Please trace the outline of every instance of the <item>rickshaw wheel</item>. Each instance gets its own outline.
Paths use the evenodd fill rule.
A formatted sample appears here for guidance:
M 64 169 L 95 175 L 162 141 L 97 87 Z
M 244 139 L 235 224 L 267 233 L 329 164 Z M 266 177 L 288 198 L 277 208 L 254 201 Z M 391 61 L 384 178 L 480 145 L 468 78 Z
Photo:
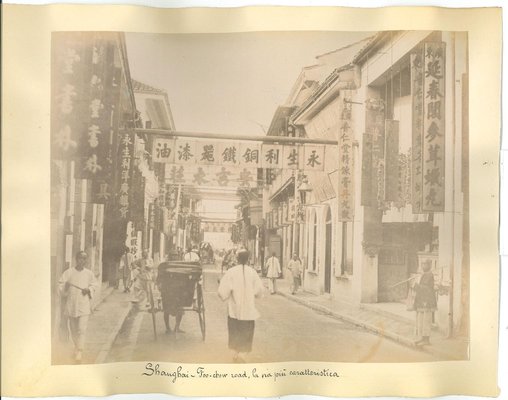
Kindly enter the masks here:
M 202 335 L 202 339 L 204 342 L 206 335 L 206 330 L 205 311 L 203 294 L 201 285 L 197 285 L 197 309 L 199 320 Z

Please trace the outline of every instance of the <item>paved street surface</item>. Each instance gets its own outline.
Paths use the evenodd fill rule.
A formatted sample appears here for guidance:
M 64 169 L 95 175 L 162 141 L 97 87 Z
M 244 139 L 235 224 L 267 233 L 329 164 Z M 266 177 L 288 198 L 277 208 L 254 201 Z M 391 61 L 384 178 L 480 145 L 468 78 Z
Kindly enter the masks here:
M 295 303 L 279 295 L 270 295 L 267 290 L 266 296 L 257 302 L 261 316 L 256 322 L 253 350 L 247 362 L 319 361 L 342 362 L 413 362 L 436 361 L 433 356 L 398 344 L 381 336 L 377 336 L 351 324 L 337 320 Z M 151 361 L 187 363 L 231 363 L 231 353 L 227 347 L 227 307 L 217 296 L 218 279 L 221 273 L 213 265 L 205 266 L 204 282 L 206 315 L 206 340 L 202 341 L 197 312 L 186 312 L 181 327 L 186 333 L 166 335 L 162 313 L 156 315 L 158 339 L 154 340 L 151 314 L 144 311 L 135 311 L 131 313 L 105 361 L 110 362 L 135 361 Z M 171 326 L 174 327 L 174 319 L 170 318 Z

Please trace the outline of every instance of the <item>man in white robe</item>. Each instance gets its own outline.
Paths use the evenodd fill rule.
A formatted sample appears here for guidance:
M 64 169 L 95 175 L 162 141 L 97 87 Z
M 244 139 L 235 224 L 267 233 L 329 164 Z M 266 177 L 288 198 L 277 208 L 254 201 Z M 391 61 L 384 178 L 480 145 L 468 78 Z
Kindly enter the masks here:
M 83 251 L 79 251 L 76 256 L 76 266 L 68 269 L 63 273 L 59 281 L 59 288 L 63 300 L 64 314 L 68 319 L 71 336 L 75 347 L 75 358 L 76 362 L 81 362 L 82 358 L 82 354 L 85 342 L 85 338 L 89 317 L 91 313 L 91 300 L 98 287 L 97 281 L 92 271 L 85 267 L 87 260 L 87 254 Z
M 270 290 L 271 294 L 275 294 L 277 292 L 276 281 L 279 277 L 281 273 L 280 263 L 276 256 L 276 252 L 273 252 L 271 257 L 267 261 L 265 266 L 267 271 L 266 277 L 269 279 L 270 285 Z

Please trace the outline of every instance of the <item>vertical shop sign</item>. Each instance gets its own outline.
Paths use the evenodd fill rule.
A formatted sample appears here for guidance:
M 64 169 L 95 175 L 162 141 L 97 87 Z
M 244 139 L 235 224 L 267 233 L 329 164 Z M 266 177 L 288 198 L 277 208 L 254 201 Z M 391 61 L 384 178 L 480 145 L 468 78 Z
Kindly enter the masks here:
M 119 167 L 120 175 L 118 195 L 118 205 L 119 217 L 124 220 L 128 220 L 129 216 L 130 197 L 131 185 L 132 158 L 134 142 L 134 133 L 126 131 L 122 134 L 119 149 Z
M 81 134 L 80 143 L 79 162 L 76 169 L 76 177 L 84 179 L 98 180 L 102 179 L 109 180 L 111 172 L 111 160 L 109 156 L 110 139 L 112 128 L 112 88 L 114 73 L 113 59 L 114 55 L 114 44 L 104 38 L 99 34 L 95 34 L 90 50 L 91 59 L 87 59 L 87 66 L 90 71 L 86 76 L 87 94 L 86 98 L 87 108 L 82 117 L 87 121 L 86 130 Z
M 404 207 L 406 203 L 406 197 L 407 167 L 408 159 L 406 154 L 399 154 L 398 172 L 397 177 L 398 177 L 397 182 L 397 199 L 395 202 L 396 207 L 399 208 Z
M 354 216 L 354 184 L 353 180 L 354 174 L 353 143 L 351 97 L 350 92 L 346 92 L 342 105 L 341 118 L 339 122 L 339 153 L 338 176 L 339 181 L 338 188 L 338 215 L 339 221 L 352 221 Z
M 373 190 L 372 185 L 373 177 L 372 158 L 372 133 L 363 133 L 362 152 L 362 168 L 361 191 L 361 206 L 370 206 L 372 203 L 372 196 Z
M 423 166 L 422 207 L 423 211 L 434 212 L 440 212 L 444 211 L 445 149 L 445 43 L 425 43 L 424 54 L 423 116 L 423 137 L 422 156 Z
M 423 171 L 422 154 L 423 132 L 423 105 L 424 63 L 423 48 L 418 48 L 411 56 L 411 87 L 412 99 L 412 135 L 411 160 L 411 179 L 412 183 L 411 192 L 413 213 L 421 213 L 423 209 L 422 206 L 422 191 Z
M 87 59 L 87 54 L 90 50 L 90 46 L 87 42 L 88 35 L 81 33 L 70 34 L 66 33 L 53 33 L 52 38 L 51 92 L 51 155 L 53 159 L 71 159 L 77 155 L 81 134 L 86 128 L 86 121 L 82 117 L 85 113 L 87 105 L 85 99 L 88 88 L 88 78 L 90 70 L 86 67 Z
M 106 140 L 102 143 L 103 147 L 103 153 L 104 163 L 110 171 L 106 172 L 101 179 L 92 179 L 92 201 L 96 203 L 104 203 L 108 201 L 113 187 L 113 144 L 118 133 L 118 128 L 121 116 L 120 94 L 123 74 L 122 69 L 114 66 L 114 60 L 110 60 L 108 68 L 112 68 L 113 73 L 109 87 L 109 92 L 110 96 L 107 97 L 106 105 L 111 111 L 109 121 L 106 122 L 106 127 L 105 134 Z M 108 57 L 114 57 L 115 48 L 113 47 Z
M 366 133 L 367 137 L 364 137 L 364 141 L 372 144 L 364 148 L 364 153 L 371 149 L 370 154 L 366 154 L 366 165 L 362 165 L 362 171 L 367 171 L 365 176 L 361 176 L 364 181 L 362 187 L 366 193 L 362 193 L 362 202 L 364 205 L 375 206 L 381 209 L 384 205 L 385 195 L 385 182 L 384 178 L 385 174 L 384 155 L 385 157 L 385 111 L 384 102 L 380 99 L 369 99 L 366 103 Z M 372 188 L 365 189 L 368 184 Z M 365 180 L 370 177 L 370 181 Z
M 155 229 L 156 224 L 155 221 L 156 214 L 155 207 L 154 203 L 149 203 L 148 216 L 148 229 Z
M 288 202 L 288 221 L 289 223 L 293 223 L 295 222 L 296 214 L 296 201 L 294 198 L 290 198 Z
M 386 144 L 385 165 L 385 201 L 397 201 L 399 197 L 398 185 L 399 183 L 399 121 L 386 119 L 385 124 Z
M 136 229 L 139 230 L 143 228 L 144 220 L 144 211 L 145 191 L 146 179 L 143 177 L 141 172 L 137 168 L 133 168 L 132 171 L 131 181 L 130 200 L 130 219 L 134 224 Z

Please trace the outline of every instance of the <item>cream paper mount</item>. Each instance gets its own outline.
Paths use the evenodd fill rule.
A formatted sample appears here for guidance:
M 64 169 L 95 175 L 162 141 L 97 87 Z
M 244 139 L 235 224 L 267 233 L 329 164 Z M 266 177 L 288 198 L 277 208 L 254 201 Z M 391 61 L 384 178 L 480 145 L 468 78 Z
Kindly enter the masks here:
M 120 393 L 170 393 L 179 396 L 278 396 L 298 393 L 324 396 L 391 396 L 429 397 L 449 394 L 496 396 L 499 277 L 497 231 L 498 231 L 498 159 L 500 123 L 501 10 L 409 7 L 370 9 L 315 7 L 252 7 L 238 9 L 157 9 L 132 6 L 48 5 L 48 6 L 5 5 L 2 25 L 3 121 L 2 396 L 100 396 Z M 335 216 L 340 206 L 343 226 L 357 226 L 351 235 L 351 264 L 346 258 L 341 268 L 339 250 L 327 250 L 325 239 L 317 244 L 315 270 L 305 256 L 304 289 L 318 295 L 342 288 L 369 311 L 380 307 L 379 303 L 400 301 L 401 297 L 381 291 L 407 279 L 394 272 L 394 276 L 385 273 L 401 262 L 400 251 L 387 252 L 382 241 L 391 235 L 388 225 L 380 237 L 368 224 L 376 221 L 407 223 L 416 239 L 427 233 L 417 230 L 417 222 L 440 227 L 440 236 L 413 251 L 415 273 L 418 266 L 432 265 L 438 295 L 438 311 L 451 307 L 458 312 L 453 319 L 454 342 L 447 342 L 443 331 L 448 320 L 436 311 L 430 335 L 433 346 L 418 352 L 401 336 L 398 344 L 386 332 L 389 328 L 373 324 L 380 336 L 355 328 L 344 336 L 346 325 L 290 302 L 290 297 L 266 296 L 259 304 L 267 318 L 276 303 L 281 307 L 279 319 L 289 326 L 271 338 L 262 334 L 279 328 L 262 317 L 256 323 L 253 358 L 246 364 L 234 364 L 224 358 L 227 351 L 226 309 L 212 292 L 205 292 L 207 341 L 199 342 L 199 323 L 185 315 L 184 324 L 190 328 L 174 342 L 159 331 L 159 345 L 151 341 L 151 314 L 131 311 L 126 323 L 117 326 L 120 335 L 107 335 L 91 345 L 90 338 L 80 365 L 55 355 L 60 313 L 57 283 L 63 266 L 74 265 L 73 250 L 85 249 L 96 257 L 90 267 L 97 279 L 106 282 L 101 263 L 105 259 L 89 251 L 105 238 L 111 239 L 97 223 L 104 208 L 83 206 L 83 214 L 54 211 L 55 200 L 70 198 L 74 203 L 93 204 L 87 196 L 97 187 L 83 183 L 89 175 L 79 175 L 80 181 L 64 188 L 67 179 L 80 166 L 93 173 L 92 163 L 79 164 L 88 155 L 97 162 L 104 154 L 95 149 L 100 147 L 102 136 L 87 126 L 85 142 L 75 142 L 79 152 L 71 171 L 55 177 L 55 165 L 62 165 L 54 146 L 55 130 L 62 117 L 55 116 L 55 110 L 67 111 L 70 100 L 81 95 L 56 67 L 71 68 L 88 59 L 97 68 L 101 47 L 114 32 L 114 43 L 125 43 L 125 37 L 173 40 L 179 34 L 182 42 L 203 38 L 202 55 L 214 36 L 234 40 L 284 37 L 356 36 L 348 44 L 361 43 L 347 66 L 303 82 L 312 95 L 300 103 L 294 91 L 291 100 L 298 111 L 291 115 L 293 126 L 304 127 L 310 139 L 333 123 L 343 134 L 341 156 L 351 149 L 356 158 L 336 160 L 343 168 L 329 173 L 330 184 L 316 178 L 322 171 L 307 172 L 311 185 L 306 198 L 297 194 L 308 206 L 295 209 L 293 217 L 286 206 L 273 207 L 267 217 L 274 229 L 285 229 L 300 218 L 306 221 L 326 219 L 325 205 L 328 200 Z M 72 32 L 101 32 L 93 40 L 105 40 L 82 48 L 86 58 L 75 53 L 52 53 L 58 38 L 74 38 Z M 113 86 L 129 76 L 123 46 L 112 47 L 110 61 L 120 75 L 110 75 L 101 84 L 111 84 L 108 101 L 112 101 Z M 418 148 L 409 154 L 413 139 L 421 144 L 420 157 L 439 171 L 414 175 L 408 165 Z M 347 192 L 338 206 L 329 194 L 344 188 L 347 168 L 355 168 L 353 198 Z M 315 334 L 311 327 L 296 330 L 289 312 L 296 309 L 320 331 Z M 370 159 L 385 181 L 362 175 L 362 167 L 353 163 Z M 156 226 L 155 211 L 147 207 L 149 228 L 170 235 L 174 226 Z M 102 302 L 88 321 L 92 328 L 119 290 Z M 152 129 L 138 120 L 126 118 L 121 131 Z M 338 77 L 349 83 L 330 94 L 322 84 Z M 306 112 L 322 100 L 320 111 L 336 104 L 332 117 L 317 118 L 317 109 Z M 434 339 L 441 336 L 444 341 L 467 351 L 449 350 L 442 352 Z M 423 121 L 406 117 L 418 101 L 426 112 L 421 114 Z M 415 195 L 414 186 L 392 180 L 404 175 L 410 183 L 421 180 L 423 192 Z M 270 59 L 254 65 L 268 80 L 271 66 Z M 387 155 L 379 153 L 379 129 L 385 130 Z M 235 62 L 235 48 L 224 54 L 224 66 Z M 191 103 L 179 111 L 174 107 L 175 121 L 167 121 L 178 128 L 178 113 L 192 110 Z M 365 338 L 349 360 L 345 355 L 354 348 L 355 336 Z M 84 220 L 84 237 L 69 229 Z M 310 352 L 291 353 L 295 341 Z M 324 63 L 326 51 L 308 54 Z M 236 75 L 209 78 L 241 82 Z M 376 117 L 380 112 L 391 122 L 381 125 Z M 344 346 L 337 337 L 347 337 L 352 346 Z M 148 83 L 144 91 L 161 94 Z M 276 350 L 270 347 L 270 339 L 280 342 Z M 360 153 L 372 144 L 373 154 Z M 55 178 L 63 185 L 56 195 Z M 309 286 L 323 277 L 323 286 Z M 159 312 L 157 323 L 160 330 L 164 323 Z M 406 214 L 409 206 L 422 212 Z M 323 275 L 332 261 L 336 268 Z M 82 109 L 93 114 L 102 108 Z M 98 74 L 85 83 L 97 83 Z M 307 328 L 311 334 L 301 339 Z

